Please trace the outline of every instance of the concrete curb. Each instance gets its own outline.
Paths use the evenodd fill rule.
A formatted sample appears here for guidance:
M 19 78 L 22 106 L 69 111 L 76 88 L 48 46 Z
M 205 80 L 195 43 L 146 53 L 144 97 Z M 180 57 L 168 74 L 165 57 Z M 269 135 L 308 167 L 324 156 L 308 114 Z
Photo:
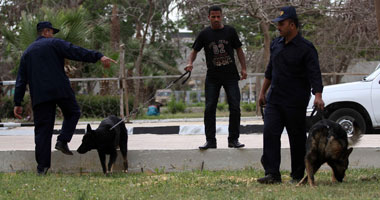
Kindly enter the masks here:
M 141 172 L 152 171 L 171 172 L 201 170 L 239 170 L 249 168 L 258 169 L 262 169 L 260 161 L 262 150 L 261 148 L 241 149 L 216 149 L 201 151 L 196 149 L 184 150 L 128 150 L 129 172 Z M 74 152 L 74 156 L 68 156 L 56 151 L 52 151 L 52 164 L 50 172 L 74 173 L 101 172 L 101 168 L 97 152 L 94 150 L 83 155 Z M 25 151 L 17 150 L 15 151 L 0 151 L 0 172 L 36 171 L 36 165 L 34 151 Z M 380 168 L 380 148 L 355 148 L 350 157 L 350 168 Z M 290 170 L 290 154 L 288 148 L 281 149 L 282 159 L 281 170 Z M 119 154 L 114 171 L 121 172 L 122 168 L 122 160 L 119 152 Z M 325 165 L 324 168 L 329 168 Z

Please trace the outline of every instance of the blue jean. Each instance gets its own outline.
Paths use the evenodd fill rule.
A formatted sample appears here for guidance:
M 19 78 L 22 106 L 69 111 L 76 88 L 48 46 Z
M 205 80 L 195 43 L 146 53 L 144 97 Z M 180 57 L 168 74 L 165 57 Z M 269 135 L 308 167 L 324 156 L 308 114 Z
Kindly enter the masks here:
M 206 106 L 204 114 L 204 119 L 206 139 L 209 142 L 216 142 L 215 133 L 216 135 L 216 110 L 220 92 L 222 85 L 225 90 L 229 107 L 230 114 L 229 117 L 229 129 L 228 127 L 229 134 L 228 141 L 231 142 L 237 140 L 239 137 L 240 119 L 241 115 L 240 106 L 240 90 L 238 84 L 238 80 L 232 80 L 214 79 L 207 77 L 206 79 L 205 88 Z

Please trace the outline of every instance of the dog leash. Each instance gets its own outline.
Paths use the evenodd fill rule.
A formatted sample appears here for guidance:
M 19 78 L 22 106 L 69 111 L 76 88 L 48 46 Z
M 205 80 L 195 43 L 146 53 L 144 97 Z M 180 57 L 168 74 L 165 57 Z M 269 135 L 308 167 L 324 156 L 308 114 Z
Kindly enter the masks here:
M 325 128 L 327 128 L 329 133 L 331 133 L 332 129 L 331 131 L 330 127 L 325 120 L 326 120 L 325 115 L 324 117 L 324 112 L 326 111 L 322 110 L 321 110 L 314 106 L 313 109 L 313 110 L 310 116 L 310 118 L 311 120 L 316 111 L 320 112 L 321 113 L 321 117 L 322 121 L 321 119 L 323 125 L 327 127 Z
M 177 82 L 181 79 L 186 75 L 189 75 L 184 79 L 186 80 L 182 81 L 182 85 L 184 85 L 190 77 L 191 75 L 191 71 L 187 71 L 180 76 L 180 77 L 169 83 L 165 89 L 167 89 L 171 87 Z M 135 114 L 143 107 L 153 99 L 155 98 L 155 97 L 154 93 L 149 99 L 142 104 L 142 105 L 130 112 L 129 116 L 131 116 Z M 129 118 L 126 116 L 109 129 L 110 131 L 114 129 L 116 127 L 123 122 Z
M 317 111 L 321 113 L 321 118 L 322 120 L 326 119 L 324 115 L 324 112 L 326 111 L 318 109 L 317 107 L 313 106 L 313 108 L 312 112 L 310 116 L 310 118 L 312 118 L 316 112 Z
M 191 71 L 187 71 L 178 78 L 172 82 L 172 84 L 176 83 L 178 81 L 187 74 L 188 74 L 188 75 L 184 81 L 183 80 L 182 85 L 186 82 L 188 82 L 186 81 L 190 78 L 191 74 Z

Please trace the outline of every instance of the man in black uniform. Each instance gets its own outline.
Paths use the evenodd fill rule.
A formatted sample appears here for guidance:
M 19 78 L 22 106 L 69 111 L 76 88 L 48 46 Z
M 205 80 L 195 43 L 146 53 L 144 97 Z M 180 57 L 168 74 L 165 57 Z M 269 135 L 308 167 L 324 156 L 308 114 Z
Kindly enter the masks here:
M 67 144 L 71 139 L 73 135 L 80 116 L 80 109 L 75 98 L 75 94 L 71 87 L 69 79 L 65 73 L 64 68 L 64 60 L 67 59 L 86 62 L 96 62 L 100 59 L 106 69 L 110 66 L 110 62 L 117 62 L 95 51 L 85 49 L 74 45 L 61 39 L 53 38 L 53 35 L 59 31 L 59 29 L 53 28 L 50 22 L 45 21 L 37 23 L 37 32 L 39 36 L 26 50 L 21 57 L 19 69 L 16 81 L 14 100 L 15 104 L 14 111 L 14 116 L 21 119 L 22 109 L 21 105 L 25 92 L 27 83 L 29 85 L 30 93 L 33 109 L 35 128 L 35 152 L 37 164 L 37 170 L 38 174 L 45 174 L 50 167 L 51 161 L 51 142 L 55 120 L 56 104 L 60 107 L 64 116 L 64 119 L 61 132 L 57 139 L 55 148 L 69 155 L 74 155 L 69 149 Z
M 281 159 L 280 155 L 281 149 L 281 133 L 286 126 L 290 144 L 291 156 L 291 176 L 294 181 L 298 182 L 304 175 L 305 166 L 304 162 L 306 137 L 305 118 L 306 120 L 306 109 L 310 96 L 310 90 L 315 96 L 314 105 L 320 109 L 323 109 L 324 105 L 322 98 L 322 92 L 323 88 L 317 52 L 313 44 L 302 37 L 298 31 L 298 18 L 294 7 L 283 7 L 278 18 L 274 19 L 273 22 L 278 22 L 277 28 L 281 36 L 273 40 L 270 49 L 271 54 L 269 63 L 265 74 L 265 78 L 259 98 L 259 105 L 263 107 L 266 103 L 264 123 L 264 144 L 263 155 L 261 159 L 262 164 L 265 170 L 265 177 L 258 179 L 259 183 L 269 184 L 281 182 L 281 177 L 279 169 Z M 269 86 L 270 88 L 266 98 L 264 97 Z
M 239 61 L 241 65 L 241 79 L 246 79 L 247 75 L 246 71 L 245 56 L 241 47 L 242 45 L 235 29 L 230 26 L 222 24 L 222 11 L 220 7 L 216 6 L 211 6 L 209 9 L 209 18 L 211 26 L 201 31 L 194 42 L 187 66 L 185 68 L 186 71 L 191 71 L 193 67 L 193 62 L 196 58 L 198 52 L 204 47 L 206 57 L 207 71 L 205 87 L 206 105 L 204 115 L 204 119 L 206 139 L 206 143 L 202 146 L 198 147 L 202 150 L 210 148 L 216 148 L 217 146 L 215 135 L 216 133 L 216 109 L 221 87 L 225 89 L 229 106 L 230 115 L 229 118 L 229 128 L 228 147 L 233 148 L 240 148 L 245 146 L 238 141 L 239 136 L 240 120 L 241 113 L 240 110 L 240 90 L 238 84 L 240 77 L 235 63 L 234 54 L 234 49 L 236 50 Z

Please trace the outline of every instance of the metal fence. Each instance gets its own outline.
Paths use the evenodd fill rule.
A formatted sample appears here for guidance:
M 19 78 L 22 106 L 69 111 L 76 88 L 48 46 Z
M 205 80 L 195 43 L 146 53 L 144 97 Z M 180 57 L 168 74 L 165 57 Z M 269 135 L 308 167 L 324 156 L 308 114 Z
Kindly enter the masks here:
M 171 81 L 179 77 L 181 75 L 166 75 L 164 76 L 145 76 L 110 78 L 71 78 L 70 80 L 73 85 L 74 90 L 76 94 L 89 94 L 89 91 L 93 91 L 92 94 L 97 95 L 106 95 L 120 96 L 120 103 L 125 102 L 125 98 L 135 95 L 133 91 L 125 91 L 126 84 L 122 85 L 124 81 L 141 80 L 146 80 L 161 79 L 168 85 Z M 171 88 L 177 101 L 182 99 L 186 104 L 199 103 L 204 102 L 204 84 L 205 74 L 193 74 L 191 77 L 189 82 L 186 87 L 182 88 L 174 87 Z M 258 77 L 261 77 L 261 82 L 265 73 L 249 73 L 247 79 L 239 82 L 239 84 L 241 91 L 242 101 L 245 102 L 251 103 L 255 101 L 259 88 L 261 84 L 257 84 Z M 351 76 L 358 77 L 357 80 L 368 74 L 360 73 L 322 73 L 322 77 L 330 79 L 332 83 L 336 83 L 337 77 L 340 76 Z M 0 89 L 7 87 L 5 95 L 12 96 L 14 92 L 15 80 L 9 81 L 0 81 Z M 153 90 L 145 94 L 144 100 L 148 99 L 155 95 Z M 100 93 L 105 82 L 107 82 L 108 88 L 101 94 Z M 223 102 L 225 97 L 223 90 L 221 90 L 220 101 Z M 93 89 L 89 89 L 90 86 Z M 160 87 L 155 89 L 161 89 Z
M 128 117 L 130 112 L 127 105 L 129 105 L 124 103 L 129 101 L 127 99 L 135 94 L 124 89 L 127 85 L 122 82 L 133 80 L 146 80 L 159 79 L 164 80 L 169 83 L 181 75 L 166 75 L 164 76 L 153 76 L 131 77 L 123 78 L 125 77 L 115 78 L 73 78 L 69 80 L 75 85 L 76 85 L 74 91 L 78 94 L 86 94 L 86 87 L 89 87 L 89 83 L 101 88 L 102 82 L 107 82 L 112 85 L 113 90 L 109 90 L 107 95 L 116 96 L 120 96 L 120 117 Z M 183 101 L 188 105 L 200 103 L 204 103 L 204 83 L 205 75 L 201 74 L 192 76 L 188 85 L 184 90 L 176 90 L 172 87 L 174 96 L 177 101 Z M 241 90 L 242 102 L 254 103 L 259 90 L 256 83 L 258 77 L 261 77 L 261 82 L 265 73 L 249 73 L 248 78 L 244 81 L 240 81 L 239 84 Z M 360 73 L 322 73 L 322 77 L 334 80 L 339 76 L 352 76 L 359 80 L 368 74 Z M 14 91 L 15 80 L 11 81 L 0 81 L 0 91 L 4 87 L 8 87 L 8 91 Z M 34 125 L 31 123 L 0 123 L 0 127 L 9 127 L 30 126 Z M 224 90 L 221 90 L 219 102 L 225 102 L 225 97 Z M 154 93 L 150 93 L 145 96 L 144 100 L 140 103 L 144 105 L 144 101 L 153 97 L 154 97 Z M 8 92 L 7 96 L 12 96 L 13 92 Z

